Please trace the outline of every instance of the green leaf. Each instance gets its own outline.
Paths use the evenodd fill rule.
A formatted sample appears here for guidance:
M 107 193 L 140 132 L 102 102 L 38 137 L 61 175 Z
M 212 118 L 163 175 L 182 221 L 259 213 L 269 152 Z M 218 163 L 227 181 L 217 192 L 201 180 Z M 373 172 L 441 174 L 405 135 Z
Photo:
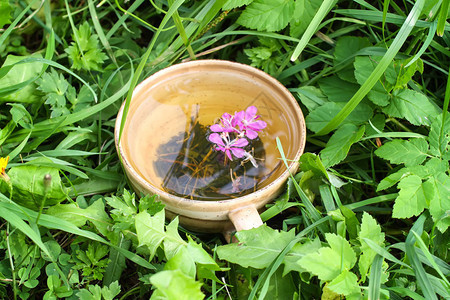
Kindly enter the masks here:
M 88 207 L 84 209 L 80 208 L 76 204 L 72 203 L 68 204 L 58 204 L 51 207 L 47 210 L 47 214 L 57 217 L 72 223 L 78 227 L 85 225 L 87 221 L 92 222 L 100 232 L 105 236 L 108 231 L 107 227 L 111 225 L 111 221 L 108 215 L 105 211 L 105 206 L 102 199 L 97 199 L 93 204 Z
M 322 0 L 296 0 L 295 5 L 293 17 L 290 23 L 290 36 L 295 37 L 300 37 L 306 30 L 311 21 L 319 9 L 320 5 L 322 4 Z
M 0 191 L 4 194 L 10 196 L 13 201 L 30 209 L 39 210 L 45 198 L 45 206 L 55 205 L 66 198 L 66 189 L 62 184 L 58 168 L 36 165 L 40 162 L 44 163 L 50 160 L 46 158 L 40 158 L 33 161 L 32 164 L 28 163 L 10 168 L 7 174 L 10 177 L 9 184 L 0 178 Z M 44 178 L 46 175 L 50 175 L 51 179 L 47 188 L 44 182 Z
M 347 270 L 342 270 L 344 271 L 335 278 L 327 285 L 328 289 L 329 289 L 337 294 L 341 294 L 342 295 L 347 296 L 354 293 L 359 293 L 360 289 L 358 284 L 358 280 L 357 276 L 353 273 Z
M 436 225 L 441 232 L 445 232 L 450 225 L 450 218 L 449 214 L 450 210 L 450 177 L 443 172 L 441 172 L 436 174 L 429 179 L 423 183 L 423 189 L 429 199 L 430 197 L 429 209 L 434 221 L 437 222 Z
M 32 62 L 30 63 L 23 63 L 13 66 L 4 77 L 0 78 L 0 89 L 8 88 L 8 87 L 31 80 L 37 76 L 38 76 L 44 65 L 40 62 Z M 0 103 L 7 102 L 32 103 L 38 103 L 40 99 L 36 92 L 36 88 L 34 83 L 30 83 L 21 89 L 11 94 L 4 96 L 0 96 Z M 8 55 L 1 68 L 12 65 L 30 57 L 39 58 L 43 57 L 39 54 L 34 54 L 30 56 L 20 56 Z
M 299 88 L 295 90 L 298 94 L 298 96 L 302 104 L 305 105 L 308 110 L 311 111 L 324 104 L 329 101 L 328 100 L 326 96 L 325 96 L 319 88 L 312 86 L 305 86 Z
M 168 299 L 187 300 L 191 300 L 204 299 L 204 294 L 200 291 L 202 283 L 195 281 L 195 279 L 186 275 L 180 270 L 165 270 L 157 273 L 150 278 L 151 284 L 155 286 L 157 289 L 152 295 L 150 299 Z
M 103 299 L 107 300 L 111 300 L 115 299 L 116 296 L 119 295 L 120 291 L 121 291 L 120 286 L 118 283 L 118 281 L 115 281 L 112 283 L 107 287 L 108 286 L 103 286 L 101 292 Z
M 337 75 L 342 79 L 351 82 L 356 82 L 353 64 L 355 60 L 354 55 L 360 50 L 372 46 L 372 45 L 368 38 L 364 37 L 349 36 L 345 36 L 339 38 L 336 42 L 334 53 L 334 66 L 339 69 L 347 64 L 351 64 L 350 65 L 341 70 L 337 71 Z
M 231 10 L 231 9 L 239 7 L 250 4 L 253 0 L 227 0 L 223 6 L 222 9 L 225 10 Z
M 246 268 L 249 267 L 260 269 L 268 267 L 278 255 L 295 236 L 294 229 L 288 232 L 275 230 L 264 225 L 257 228 L 237 232 L 236 236 L 240 243 L 235 243 L 217 247 L 217 254 L 220 259 L 226 260 L 232 263 L 238 264 Z
M 0 30 L 6 24 L 10 24 L 11 22 L 11 14 L 12 8 L 9 3 L 9 0 L 0 0 Z
M 86 20 L 78 29 L 76 29 L 72 36 L 73 41 L 69 47 L 64 50 L 68 55 L 72 62 L 72 68 L 76 70 L 84 69 L 88 71 L 93 70 L 99 71 L 105 59 L 107 59 L 107 55 L 102 52 L 99 46 L 98 36 L 95 34 L 91 34 L 91 28 Z
M 268 32 L 278 31 L 286 27 L 294 14 L 294 2 L 291 0 L 254 0 L 242 13 L 236 22 L 248 28 L 264 31 L 270 31 Z
M 325 167 L 322 162 L 319 156 L 312 153 L 306 153 L 302 154 L 299 161 L 300 165 L 300 169 L 305 172 L 311 170 L 315 176 L 324 177 L 328 179 L 328 174 Z
M 164 209 L 156 214 L 152 217 L 145 211 L 141 212 L 135 216 L 135 224 L 137 236 L 140 245 L 146 245 L 149 249 L 151 258 L 155 255 L 156 250 L 163 241 L 166 235 L 164 231 L 164 224 L 165 214 Z
M 179 221 L 177 216 L 166 228 L 166 235 L 163 241 L 165 254 L 167 259 L 171 259 L 179 250 L 181 246 L 186 246 L 186 242 L 181 238 L 178 232 L 178 227 Z
M 327 143 L 326 147 L 320 152 L 320 156 L 325 167 L 326 168 L 333 166 L 344 160 L 348 153 L 352 145 L 360 140 L 363 135 L 365 130 L 365 126 L 358 127 L 352 124 L 344 124 L 333 134 Z
M 308 271 L 301 267 L 297 262 L 303 257 L 311 253 L 316 252 L 321 248 L 321 243 L 319 238 L 302 243 L 298 243 L 292 248 L 290 252 L 288 252 L 284 258 L 283 263 L 284 265 L 283 276 L 291 271 L 296 271 L 300 273 Z
M 331 247 L 323 247 L 318 250 L 318 252 L 308 254 L 299 260 L 298 263 L 300 266 L 319 278 L 320 280 L 329 281 L 334 279 L 340 275 L 345 270 L 350 270 L 356 262 L 356 255 L 349 243 L 349 242 L 340 236 L 330 233 L 326 233 L 325 236 L 330 246 Z
M 424 125 L 431 126 L 431 120 L 433 120 L 438 111 L 425 95 L 415 91 L 407 89 L 399 90 L 393 92 L 393 96 L 391 99 L 391 103 L 382 110 L 390 116 L 399 118 L 403 118 L 407 120 L 414 125 Z
M 384 74 L 376 83 L 366 96 L 375 104 L 380 106 L 384 106 L 388 105 L 390 101 L 390 97 L 389 93 L 395 83 L 397 78 L 393 62 L 391 62 L 386 70 Z M 357 81 L 360 85 L 364 84 L 379 63 L 382 57 L 359 56 L 355 58 L 354 68 L 355 66 L 355 77 Z
M 442 124 L 442 119 L 443 115 L 439 114 L 437 117 L 433 118 L 429 134 L 428 139 L 430 146 L 430 153 L 434 155 L 438 156 L 447 160 L 450 160 L 450 117 L 446 117 L 444 124 Z
M 312 111 L 310 113 L 306 118 L 306 124 L 308 128 L 315 133 L 319 131 L 345 106 L 345 102 L 334 103 L 336 102 L 328 102 Z M 368 121 L 372 117 L 373 113 L 372 108 L 368 105 L 364 103 L 360 103 L 345 120 L 342 124 L 351 123 L 349 124 L 359 125 Z
M 331 77 L 327 77 L 322 79 L 318 81 L 320 88 L 327 97 L 329 101 L 334 102 L 346 102 L 355 94 L 359 87 L 357 84 L 342 80 L 337 76 L 333 76 Z
M 368 239 L 372 241 L 379 246 L 384 247 L 385 234 L 381 230 L 380 226 L 373 217 L 368 214 L 369 213 L 364 212 L 362 217 L 361 228 L 358 236 L 361 244 L 361 250 L 362 254 L 359 259 L 359 268 L 361 276 L 362 281 L 364 282 L 367 275 L 370 267 L 377 253 L 371 248 L 367 244 L 364 239 Z
M 392 216 L 395 218 L 407 218 L 418 215 L 428 206 L 427 201 L 427 196 L 423 188 L 422 181 L 420 177 L 416 175 L 412 175 L 402 179 L 398 185 L 398 187 L 400 190 L 399 195 L 396 199 L 393 207 L 393 211 Z
M 427 158 L 428 144 L 426 140 L 419 138 L 414 139 L 406 140 L 396 139 L 385 144 L 376 150 L 375 153 L 376 155 L 389 161 L 394 164 L 405 164 L 405 166 L 413 166 L 421 164 Z

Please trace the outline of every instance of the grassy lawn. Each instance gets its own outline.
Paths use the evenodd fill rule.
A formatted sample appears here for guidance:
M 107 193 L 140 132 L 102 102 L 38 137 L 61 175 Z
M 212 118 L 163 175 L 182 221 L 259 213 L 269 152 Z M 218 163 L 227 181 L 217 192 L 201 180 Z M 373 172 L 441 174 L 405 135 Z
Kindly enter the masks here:
M 0 0 L 0 299 L 368 299 L 450 299 L 450 229 L 450 118 L 448 111 L 450 96 L 450 0 L 389 1 L 338 0 L 55 0 Z M 135 194 L 123 171 L 114 143 L 115 119 L 123 101 L 128 106 L 135 86 L 150 75 L 171 65 L 202 59 L 220 59 L 251 65 L 273 76 L 292 93 L 305 115 L 307 131 L 306 146 L 298 172 L 290 177 L 283 191 L 261 214 L 263 226 L 234 233 L 235 243 L 227 243 L 222 235 L 193 232 L 179 224 L 178 218 L 169 220 L 157 196 Z M 256 138 L 246 131 L 242 148 Z M 280 162 L 290 160 L 278 145 Z M 217 152 L 221 142 L 218 134 L 213 138 Z M 244 157 L 243 150 L 224 154 Z M 268 124 L 258 123 L 257 132 Z

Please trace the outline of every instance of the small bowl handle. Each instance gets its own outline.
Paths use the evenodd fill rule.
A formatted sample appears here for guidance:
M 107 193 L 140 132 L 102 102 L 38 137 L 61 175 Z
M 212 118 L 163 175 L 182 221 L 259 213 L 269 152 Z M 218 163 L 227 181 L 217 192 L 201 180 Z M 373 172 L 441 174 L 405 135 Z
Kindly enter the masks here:
M 264 224 L 263 223 L 258 211 L 254 205 L 242 207 L 232 211 L 228 215 L 235 228 L 236 231 L 245 230 L 258 227 Z

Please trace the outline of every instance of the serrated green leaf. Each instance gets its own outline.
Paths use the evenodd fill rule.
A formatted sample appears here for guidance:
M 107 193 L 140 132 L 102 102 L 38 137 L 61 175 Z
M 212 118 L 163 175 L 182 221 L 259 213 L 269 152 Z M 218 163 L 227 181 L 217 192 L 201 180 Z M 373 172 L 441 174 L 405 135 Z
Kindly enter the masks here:
M 396 199 L 393 207 L 393 211 L 392 216 L 395 218 L 407 218 L 419 215 L 424 209 L 428 207 L 427 196 L 423 188 L 422 181 L 420 177 L 416 175 L 412 175 L 406 177 L 402 179 L 398 185 L 398 187 L 400 190 L 399 195 Z
M 163 241 L 166 236 L 164 231 L 164 227 L 165 211 L 163 210 L 151 217 L 146 211 L 141 212 L 135 216 L 135 224 L 137 236 L 140 245 L 146 245 L 150 251 L 151 257 L 153 257 L 157 249 Z
M 450 177 L 443 172 L 441 172 L 436 174 L 429 179 L 423 183 L 423 187 L 424 191 L 430 199 L 429 208 L 434 221 L 437 222 L 436 226 L 441 232 L 445 232 L 450 225 L 450 219 L 449 215 L 450 209 Z
M 389 93 L 391 90 L 397 79 L 393 61 L 391 62 L 386 70 L 384 74 L 376 83 L 366 96 L 375 104 L 381 106 L 387 106 L 390 102 L 390 97 Z M 355 58 L 354 66 L 355 70 L 355 77 L 357 81 L 360 85 L 364 84 L 375 69 L 382 57 L 359 56 Z
M 108 286 L 103 286 L 101 290 L 101 293 L 104 300 L 113 300 L 120 293 L 121 289 L 119 284 L 118 281 L 114 281 L 107 287 Z
M 364 212 L 362 218 L 361 227 L 358 238 L 359 238 L 361 245 L 361 250 L 362 254 L 359 259 L 359 268 L 361 276 L 362 281 L 364 282 L 367 275 L 370 267 L 377 253 L 371 248 L 367 244 L 363 239 L 368 239 L 372 241 L 379 246 L 384 247 L 385 234 L 381 230 L 380 226 L 373 217 L 368 214 L 369 213 Z
M 358 280 L 357 276 L 353 273 L 347 270 L 345 270 L 335 278 L 327 285 L 328 289 L 329 289 L 334 292 L 341 295 L 347 296 L 351 294 L 357 293 L 361 292 L 358 284 Z
M 344 160 L 348 153 L 352 145 L 360 140 L 364 133 L 365 127 L 363 126 L 359 128 L 352 124 L 344 124 L 333 134 L 327 143 L 326 147 L 320 152 L 320 156 L 325 167 L 326 168 L 333 166 Z
M 311 253 L 316 252 L 321 248 L 321 243 L 318 237 L 312 241 L 308 241 L 304 243 L 298 243 L 292 248 L 290 252 L 288 252 L 284 258 L 283 263 L 284 265 L 283 276 L 291 271 L 296 271 L 300 273 L 307 271 L 297 263 L 302 257 Z
M 320 131 L 346 104 L 342 102 L 337 103 L 335 102 L 328 102 L 312 111 L 310 113 L 306 118 L 306 124 L 309 129 L 314 132 Z M 359 125 L 368 121 L 372 117 L 373 113 L 372 108 L 368 105 L 364 103 L 360 103 L 345 120 L 341 125 L 349 123 L 355 125 Z
M 345 36 L 338 39 L 335 46 L 334 53 L 334 66 L 340 70 L 336 74 L 342 79 L 351 82 L 356 82 L 353 64 L 355 60 L 354 56 L 359 50 L 363 49 L 372 45 L 368 38 L 364 37 L 349 36 Z M 340 68 L 347 63 L 351 65 L 341 70 Z
M 87 208 L 83 209 L 72 203 L 68 204 L 60 204 L 54 205 L 47 210 L 47 214 L 60 218 L 72 223 L 78 227 L 85 225 L 87 221 L 91 221 L 104 236 L 108 231 L 107 227 L 111 225 L 111 221 L 108 215 L 105 211 L 105 206 L 102 199 L 98 199 L 91 205 Z
M 196 274 L 196 266 L 194 261 L 190 255 L 185 247 L 182 247 L 169 259 L 168 260 L 164 267 L 164 270 L 180 270 L 186 275 L 192 278 L 195 278 Z
M 322 4 L 322 0 L 296 0 L 295 5 L 293 17 L 290 23 L 290 36 L 298 38 L 305 32 L 308 26 L 315 15 L 319 9 L 320 5 Z
M 347 102 L 356 92 L 359 88 L 358 84 L 352 83 L 341 79 L 337 76 L 333 76 L 331 77 L 327 77 L 318 81 L 319 87 L 327 97 L 329 101 L 334 102 Z
M 11 16 L 12 8 L 10 4 L 9 5 L 9 0 L 0 0 L 0 30 L 6 24 L 10 24 L 11 22 Z
M 165 254 L 167 259 L 171 259 L 179 250 L 181 246 L 186 246 L 186 242 L 181 238 L 178 232 L 178 227 L 179 221 L 177 216 L 176 218 L 169 223 L 170 224 L 166 226 L 166 236 L 165 234 L 163 245 L 164 243 L 164 248 Z
M 250 4 L 253 0 L 229 0 L 227 1 L 226 1 L 222 8 L 224 10 L 231 10 L 231 9 L 239 7 Z
M 385 144 L 376 150 L 375 153 L 378 156 L 389 161 L 394 164 L 405 164 L 405 166 L 413 166 L 421 164 L 427 158 L 428 144 L 426 140 L 419 138 L 414 139 L 404 140 L 396 139 Z
M 433 118 L 430 129 L 428 140 L 430 144 L 430 150 L 431 154 L 438 156 L 447 160 L 450 160 L 450 118 L 448 114 L 443 125 L 442 122 L 442 114 L 439 114 L 437 117 Z
M 315 275 L 321 280 L 328 281 L 332 280 L 339 276 L 344 270 L 350 270 L 356 262 L 356 255 L 347 240 L 335 234 L 327 233 L 325 235 L 330 247 L 322 247 L 315 253 L 311 253 L 305 256 L 298 261 L 298 264 L 303 268 Z
M 394 91 L 389 105 L 383 108 L 383 111 L 390 116 L 398 118 L 403 118 L 407 120 L 411 123 L 418 126 L 421 125 L 431 126 L 431 122 L 435 117 L 438 111 L 435 107 L 425 95 L 413 90 L 407 89 Z
M 300 100 L 303 105 L 305 105 L 308 110 L 311 111 L 324 104 L 329 101 L 328 100 L 326 96 L 325 96 L 319 88 L 312 86 L 306 86 L 296 89 L 296 91 Z
M 217 247 L 217 253 L 218 257 L 227 261 L 238 264 L 246 268 L 250 266 L 251 267 L 259 269 L 268 267 L 278 255 L 295 236 L 294 229 L 288 232 L 275 230 L 264 225 L 257 228 L 237 232 L 236 236 L 240 243 L 235 243 Z
M 280 30 L 286 27 L 293 16 L 294 10 L 294 2 L 291 0 L 254 0 L 242 13 L 236 22 L 248 28 L 271 32 Z
M 158 289 L 152 294 L 151 299 L 168 299 L 187 300 L 191 300 L 204 299 L 204 294 L 200 291 L 202 284 L 199 282 L 195 281 L 195 279 L 186 275 L 180 270 L 165 270 L 157 273 L 150 278 L 151 283 Z
M 72 36 L 73 41 L 69 47 L 64 50 L 68 55 L 72 62 L 72 68 L 76 70 L 84 69 L 89 71 L 90 70 L 94 70 L 99 71 L 101 66 L 106 58 L 107 60 L 107 55 L 103 53 L 99 47 L 98 35 L 91 33 L 91 28 L 86 20 L 78 29 L 77 28 Z

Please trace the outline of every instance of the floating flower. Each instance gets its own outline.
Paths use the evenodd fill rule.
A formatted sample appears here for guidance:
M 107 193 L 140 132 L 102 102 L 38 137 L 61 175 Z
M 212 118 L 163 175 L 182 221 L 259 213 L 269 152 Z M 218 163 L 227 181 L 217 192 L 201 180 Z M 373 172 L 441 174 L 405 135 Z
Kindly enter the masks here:
M 239 127 L 243 131 L 245 131 L 245 135 L 250 139 L 254 139 L 258 136 L 257 132 L 263 130 L 267 125 L 267 123 L 257 119 L 261 116 L 256 115 L 257 109 L 255 106 L 250 106 L 244 111 L 237 112 L 234 117 L 234 121 Z
M 235 117 L 228 113 L 224 113 L 221 118 L 220 120 L 220 124 L 215 124 L 211 126 L 210 125 L 210 130 L 214 132 L 238 132 L 238 130 L 234 127 L 236 126 L 234 118 Z
M 241 148 L 248 145 L 248 141 L 246 139 L 242 138 L 235 139 L 230 141 L 229 135 L 226 132 L 220 135 L 217 133 L 213 133 L 208 137 L 209 141 L 210 141 L 216 144 L 215 149 L 223 152 L 227 155 L 230 160 L 233 160 L 232 154 L 233 155 L 238 158 L 242 158 L 245 154 L 246 151 Z

